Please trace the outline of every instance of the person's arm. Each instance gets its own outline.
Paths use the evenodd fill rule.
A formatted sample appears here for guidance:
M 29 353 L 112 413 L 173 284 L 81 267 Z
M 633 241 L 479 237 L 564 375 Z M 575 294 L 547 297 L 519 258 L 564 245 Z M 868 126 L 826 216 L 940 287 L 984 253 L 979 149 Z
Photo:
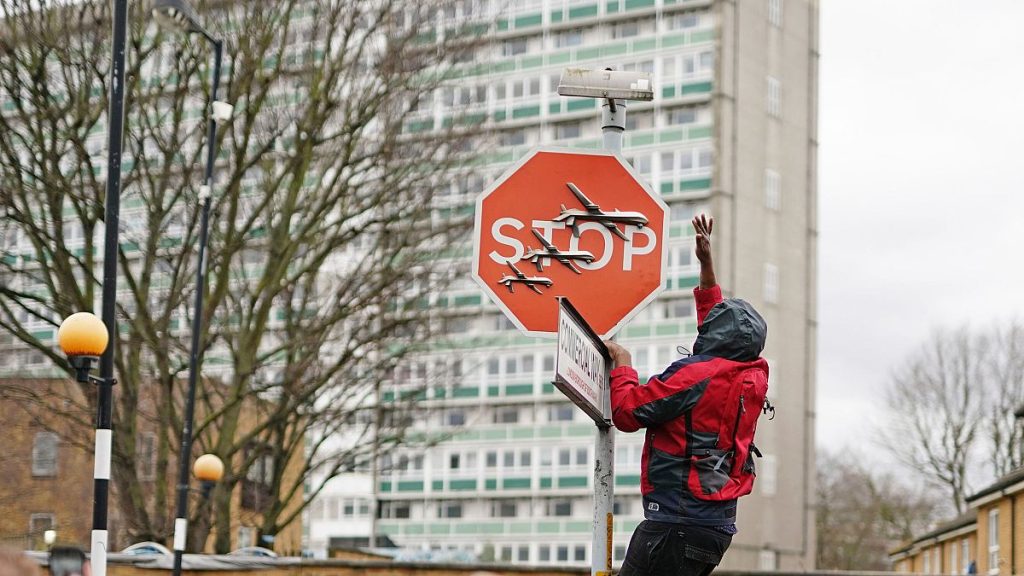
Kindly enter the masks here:
M 696 256 L 700 264 L 700 270 L 699 287 L 702 289 L 709 289 L 717 284 L 711 251 L 710 239 L 714 223 L 714 219 L 702 214 L 693 218 L 692 224 L 696 234 L 695 240 L 696 248 Z
M 621 432 L 633 432 L 642 427 L 655 426 L 677 417 L 695 404 L 704 390 L 706 384 L 712 373 L 711 364 L 705 360 L 695 360 L 682 367 L 665 383 L 654 377 L 645 385 L 639 385 L 637 372 L 630 365 L 631 357 L 628 351 L 613 341 L 605 341 L 612 359 L 613 367 L 610 373 L 612 421 Z
M 706 316 L 715 305 L 722 301 L 721 289 L 717 284 L 711 251 L 710 238 L 714 223 L 713 219 L 701 214 L 693 219 L 692 224 L 696 234 L 695 241 L 695 252 L 700 264 L 700 271 L 699 286 L 694 289 L 694 294 L 697 311 L 698 326 L 702 325 Z

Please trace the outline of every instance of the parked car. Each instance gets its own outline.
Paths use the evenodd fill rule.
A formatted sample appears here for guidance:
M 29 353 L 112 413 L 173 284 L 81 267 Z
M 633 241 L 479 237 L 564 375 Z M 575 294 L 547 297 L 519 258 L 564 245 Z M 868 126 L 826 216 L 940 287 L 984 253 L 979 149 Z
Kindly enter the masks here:
M 148 541 L 144 541 L 129 546 L 120 552 L 124 554 L 135 555 L 160 555 L 173 556 L 173 553 L 163 545 L 156 542 Z

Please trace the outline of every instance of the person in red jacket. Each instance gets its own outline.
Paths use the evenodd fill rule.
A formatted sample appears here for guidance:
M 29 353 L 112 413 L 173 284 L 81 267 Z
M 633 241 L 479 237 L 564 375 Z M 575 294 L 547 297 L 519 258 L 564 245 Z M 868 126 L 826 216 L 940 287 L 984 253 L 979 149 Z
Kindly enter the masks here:
M 632 537 L 619 576 L 707 576 L 719 564 L 734 535 L 737 498 L 751 491 L 754 478 L 754 455 L 760 455 L 752 439 L 767 391 L 768 365 L 760 356 L 768 332 L 764 320 L 747 301 L 723 298 L 715 277 L 710 241 L 714 221 L 701 214 L 692 221 L 696 236 L 696 255 L 700 263 L 700 283 L 694 291 L 699 329 L 692 355 L 679 360 L 641 386 L 627 350 L 614 342 L 606 342 L 614 366 L 610 373 L 613 422 L 620 431 L 633 432 L 646 427 L 641 479 L 645 518 Z

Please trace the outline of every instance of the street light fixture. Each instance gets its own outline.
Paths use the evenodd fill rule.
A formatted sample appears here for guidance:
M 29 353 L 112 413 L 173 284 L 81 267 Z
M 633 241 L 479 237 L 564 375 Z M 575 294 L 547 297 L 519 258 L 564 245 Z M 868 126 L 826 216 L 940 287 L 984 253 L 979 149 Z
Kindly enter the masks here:
M 205 454 L 197 458 L 193 466 L 193 474 L 201 482 L 202 492 L 203 499 L 207 499 L 215 483 L 219 482 L 223 476 L 224 470 L 224 466 L 222 460 L 214 454 Z
M 188 387 L 183 426 L 181 449 L 179 455 L 179 469 L 174 540 L 174 560 L 173 575 L 180 576 L 182 557 L 185 547 L 187 531 L 188 483 L 188 464 L 191 458 L 195 397 L 201 351 L 200 339 L 202 324 L 206 257 L 214 166 L 217 124 L 230 120 L 232 109 L 231 104 L 217 101 L 223 53 L 223 41 L 211 35 L 199 22 L 195 11 L 186 0 L 156 0 L 151 11 L 155 21 L 169 31 L 187 34 L 199 34 L 212 44 L 215 58 L 210 98 L 212 115 L 208 122 L 207 149 L 204 183 L 200 188 L 199 199 L 202 203 L 199 242 L 196 264 L 196 289 L 191 344 Z
M 94 457 L 94 504 L 92 546 L 91 550 L 96 575 L 105 575 L 106 564 L 108 489 L 110 476 L 112 439 L 111 421 L 112 388 L 115 381 L 112 375 L 112 361 L 106 360 L 112 356 L 111 336 L 107 324 L 90 312 L 80 312 L 71 315 L 64 320 L 58 330 L 57 337 L 59 344 L 75 371 L 77 381 L 83 383 L 96 383 L 98 390 L 98 402 Z M 104 314 L 109 292 L 113 293 L 114 283 L 104 278 Z M 95 363 L 100 363 L 100 377 L 92 376 L 90 371 Z M 109 300 L 113 301 L 112 293 Z

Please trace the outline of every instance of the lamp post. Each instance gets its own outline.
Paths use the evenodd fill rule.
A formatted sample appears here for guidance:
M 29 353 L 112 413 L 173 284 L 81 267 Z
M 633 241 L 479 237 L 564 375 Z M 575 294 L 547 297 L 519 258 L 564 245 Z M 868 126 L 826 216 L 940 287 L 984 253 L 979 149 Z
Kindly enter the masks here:
M 223 476 L 224 470 L 224 466 L 222 460 L 214 454 L 207 453 L 197 458 L 193 466 L 193 475 L 200 481 L 202 504 L 206 503 L 215 484 L 220 481 Z
M 112 388 L 114 381 L 112 374 L 112 337 L 109 327 L 115 324 L 112 311 L 110 323 L 106 323 L 91 313 L 81 312 L 71 315 L 62 322 L 57 335 L 59 344 L 75 371 L 76 381 L 84 383 L 94 382 L 98 387 L 98 413 L 96 429 L 94 460 L 94 505 L 91 555 L 94 575 L 105 576 L 106 568 L 108 487 L 110 475 L 111 449 L 112 443 L 111 422 Z M 103 309 L 106 317 L 108 299 L 112 308 L 115 279 L 105 274 L 112 267 L 116 275 L 116 223 L 116 218 L 107 220 L 107 241 L 103 295 Z M 90 376 L 90 371 L 96 362 L 100 362 L 100 377 Z M 115 230 L 113 244 L 110 240 L 110 229 Z M 108 216 L 111 202 L 108 188 Z
M 186 34 L 199 34 L 212 44 L 215 58 L 210 98 L 212 115 L 208 122 L 207 153 L 204 182 L 200 189 L 199 199 L 202 203 L 199 242 L 196 267 L 196 289 L 192 328 L 188 386 L 179 459 L 179 470 L 174 537 L 174 575 L 180 575 L 182 556 L 186 542 L 187 530 L 188 466 L 191 456 L 195 398 L 200 356 L 206 257 L 213 176 L 217 124 L 229 120 L 233 109 L 228 103 L 216 101 L 220 81 L 223 46 L 222 40 L 213 36 L 199 23 L 195 12 L 186 0 L 158 0 L 153 4 L 152 13 L 157 23 L 168 30 Z

